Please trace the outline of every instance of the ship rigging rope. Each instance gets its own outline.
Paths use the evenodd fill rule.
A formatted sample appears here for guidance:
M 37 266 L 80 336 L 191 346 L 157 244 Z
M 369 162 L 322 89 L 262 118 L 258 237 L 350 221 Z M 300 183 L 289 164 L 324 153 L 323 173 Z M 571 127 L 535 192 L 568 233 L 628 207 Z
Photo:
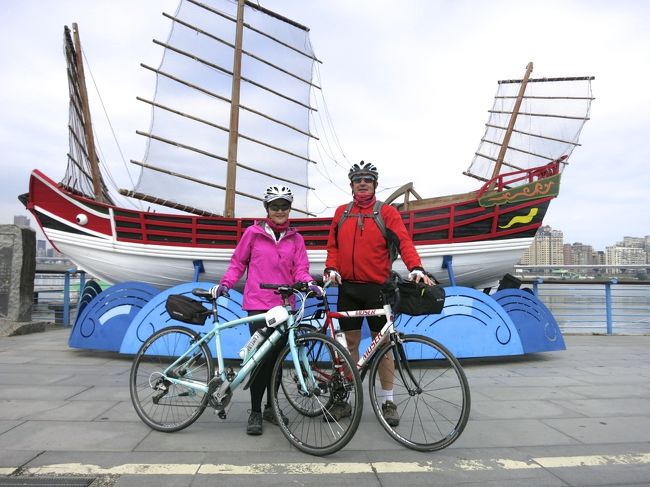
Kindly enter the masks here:
M 312 145 L 318 156 L 313 158 L 321 162 L 312 167 L 324 180 L 328 182 L 342 194 L 349 196 L 349 187 L 340 185 L 331 174 L 332 170 L 343 171 L 347 174 L 350 164 L 343 150 L 335 130 L 331 115 L 325 99 L 323 85 L 320 73 L 319 66 L 315 63 L 314 70 L 317 84 L 321 87 L 319 91 L 314 93 L 313 102 L 318 111 L 310 113 L 310 117 L 313 121 L 314 132 L 318 137 L 317 141 L 312 141 Z M 334 205 L 328 205 L 319 195 L 316 191 L 312 191 L 313 196 L 324 207 L 319 211 L 311 210 L 318 214 L 322 214 L 337 207 L 338 203 Z M 347 166 L 338 161 L 342 158 L 346 162 Z M 335 153 L 340 154 L 340 159 L 336 157 Z
M 347 180 L 347 173 L 351 164 L 344 152 L 334 126 L 330 112 L 326 101 L 324 84 L 321 78 L 319 66 L 315 63 L 314 68 L 317 85 L 321 87 L 320 91 L 316 92 L 313 102 L 318 111 L 311 114 L 310 118 L 314 120 L 314 131 L 318 136 L 318 140 L 312 144 L 318 155 L 315 159 L 322 163 L 311 167 L 346 197 L 350 197 L 350 189 L 347 184 L 342 186 L 331 174 L 333 170 L 344 171 Z M 324 206 L 321 211 L 310 210 L 319 215 L 329 210 L 334 209 L 340 205 L 340 201 L 333 205 L 328 205 L 319 195 L 317 191 L 313 191 L 313 196 Z M 391 192 L 400 187 L 400 184 L 390 187 L 378 186 L 376 194 Z M 336 157 L 335 153 L 340 153 L 340 158 Z M 341 158 L 347 165 L 340 162 Z
M 131 183 L 131 187 L 135 187 L 134 181 L 124 155 L 120 144 L 118 140 L 109 115 L 105 105 L 98 86 L 96 82 L 89 62 L 84 50 L 82 48 L 82 55 L 86 66 L 99 100 L 119 153 L 122 161 L 127 173 L 128 178 Z M 103 167 L 104 171 L 112 186 L 116 190 L 118 190 L 118 186 L 109 168 L 105 158 L 99 144 L 99 139 L 96 133 L 92 135 L 95 137 L 96 144 L 102 154 L 101 163 Z M 137 200 L 137 207 L 141 210 L 143 210 L 143 206 L 141 202 Z M 123 201 L 128 201 L 132 203 L 130 200 L 123 199 Z

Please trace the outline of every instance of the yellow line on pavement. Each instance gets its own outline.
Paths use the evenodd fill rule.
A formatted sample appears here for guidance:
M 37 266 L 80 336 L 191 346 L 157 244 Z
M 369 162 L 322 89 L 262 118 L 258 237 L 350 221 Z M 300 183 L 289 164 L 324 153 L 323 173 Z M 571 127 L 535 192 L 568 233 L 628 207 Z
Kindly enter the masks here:
M 628 465 L 634 465 L 650 463 L 650 453 L 640 453 L 638 454 L 608 455 L 576 456 L 572 457 L 555 457 L 537 458 L 533 460 L 545 468 L 560 468 L 586 466 Z
M 650 464 L 650 453 L 630 453 L 631 454 L 552 457 L 532 458 L 526 461 L 510 459 L 471 459 L 465 458 L 453 460 L 449 458 L 424 462 L 375 462 L 361 463 L 357 462 L 315 463 L 276 463 L 243 465 L 221 464 L 125 464 L 112 467 L 102 467 L 98 465 L 77 463 L 55 464 L 27 468 L 22 472 L 26 475 L 152 475 L 260 475 L 264 474 L 291 475 L 346 474 L 424 473 L 432 472 L 516 470 L 611 466 L 616 465 L 639 465 Z M 0 474 L 9 475 L 16 469 L 0 468 Z

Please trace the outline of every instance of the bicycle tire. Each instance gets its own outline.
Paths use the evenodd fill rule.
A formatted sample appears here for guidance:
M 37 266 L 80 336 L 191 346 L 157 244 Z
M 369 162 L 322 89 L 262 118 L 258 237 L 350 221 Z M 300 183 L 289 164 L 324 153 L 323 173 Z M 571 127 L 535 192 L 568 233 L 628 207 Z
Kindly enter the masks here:
M 401 444 L 411 449 L 424 452 L 440 450 L 448 446 L 458 439 L 466 425 L 470 414 L 471 402 L 469 384 L 461 365 L 451 352 L 438 342 L 428 337 L 419 335 L 403 335 L 398 344 L 391 340 L 379 350 L 371 365 L 369 381 L 369 391 L 373 410 L 380 423 L 389 435 Z M 393 373 L 393 401 L 398 409 L 399 425 L 391 426 L 384 417 L 382 411 L 383 398 L 378 398 L 378 390 L 381 386 L 379 375 L 380 365 L 386 356 L 393 358 L 395 367 Z M 400 347 L 404 354 L 400 354 Z M 400 365 L 403 373 L 399 371 Z
M 361 379 L 355 364 L 347 350 L 334 340 L 320 333 L 307 333 L 295 337 L 296 347 L 310 369 L 302 374 L 307 379 L 310 371 L 316 381 L 307 395 L 301 394 L 289 345 L 285 346 L 275 362 L 272 374 L 272 383 L 276 385 L 271 391 L 272 407 L 277 419 L 284 415 L 288 420 L 286 424 L 282 421 L 278 421 L 281 430 L 290 443 L 298 449 L 309 454 L 319 456 L 329 455 L 343 448 L 353 437 L 360 423 L 363 407 L 363 391 Z M 349 407 L 349 414 L 342 417 L 333 417 L 330 405 L 345 400 Z
M 209 394 L 163 379 L 162 372 L 190 347 L 191 343 L 199 340 L 200 336 L 191 329 L 180 326 L 173 326 L 162 329 L 155 333 L 144 342 L 134 359 L 131 369 L 129 382 L 131 399 L 136 412 L 142 421 L 154 430 L 165 432 L 174 432 L 187 427 L 196 421 L 204 411 L 209 401 Z M 189 362 L 184 362 L 183 367 L 176 367 L 173 372 L 180 377 L 187 378 L 207 384 L 214 375 L 213 361 L 207 344 L 203 342 L 191 359 L 190 368 L 186 368 Z

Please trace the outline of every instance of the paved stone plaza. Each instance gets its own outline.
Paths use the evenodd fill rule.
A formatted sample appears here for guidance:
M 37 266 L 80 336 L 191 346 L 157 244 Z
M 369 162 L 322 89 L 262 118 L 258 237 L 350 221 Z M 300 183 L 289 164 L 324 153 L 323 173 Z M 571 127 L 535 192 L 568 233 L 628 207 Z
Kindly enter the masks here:
M 0 476 L 82 477 L 95 478 L 91 486 L 169 485 L 174 487 L 213 485 L 350 485 L 357 487 L 395 485 L 540 486 L 650 485 L 650 336 L 565 336 L 567 350 L 500 359 L 462 361 L 471 385 L 472 405 L 470 420 L 461 438 L 446 450 L 425 454 L 411 451 L 394 442 L 379 426 L 367 401 L 360 429 L 346 449 L 326 458 L 311 457 L 292 448 L 276 427 L 266 424 L 263 437 L 248 437 L 244 433 L 249 403 L 247 390 L 236 394 L 224 423 L 210 411 L 188 429 L 170 434 L 152 431 L 137 418 L 130 401 L 128 387 L 130 358 L 113 353 L 71 349 L 67 345 L 69 329 L 49 328 L 42 333 L 0 338 Z

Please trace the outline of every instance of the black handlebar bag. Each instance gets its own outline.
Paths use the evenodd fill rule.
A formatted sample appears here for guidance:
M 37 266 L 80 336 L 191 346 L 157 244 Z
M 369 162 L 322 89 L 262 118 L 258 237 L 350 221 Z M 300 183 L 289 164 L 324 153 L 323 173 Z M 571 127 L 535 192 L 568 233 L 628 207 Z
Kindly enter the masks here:
M 172 318 L 185 323 L 199 325 L 204 325 L 207 318 L 211 311 L 205 308 L 200 301 L 198 301 L 183 295 L 169 295 L 166 301 L 165 307 L 171 318 Z
M 396 313 L 402 313 L 414 316 L 423 315 L 438 314 L 442 311 L 445 301 L 445 291 L 443 287 L 439 285 L 428 285 L 411 281 L 402 281 L 397 283 L 397 298 L 395 308 Z

